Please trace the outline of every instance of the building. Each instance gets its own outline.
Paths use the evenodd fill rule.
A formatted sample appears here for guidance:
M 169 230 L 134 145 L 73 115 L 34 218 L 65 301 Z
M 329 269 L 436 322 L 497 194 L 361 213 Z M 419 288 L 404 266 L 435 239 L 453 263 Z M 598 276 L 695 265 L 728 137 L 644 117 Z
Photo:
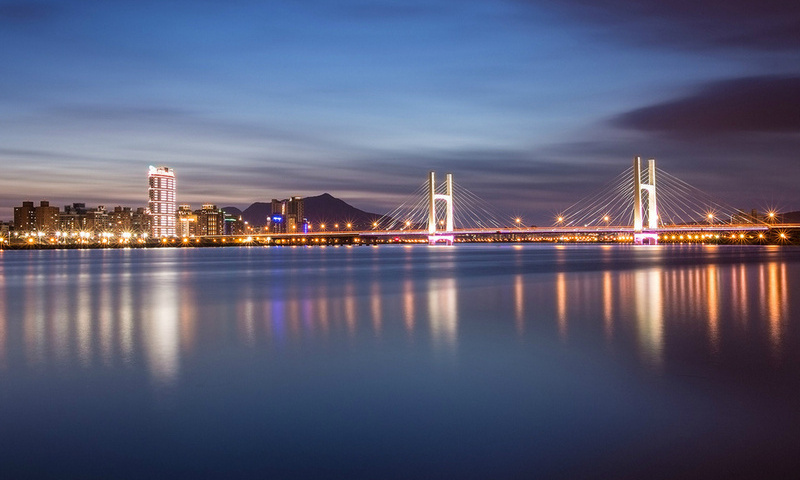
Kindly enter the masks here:
M 178 207 L 176 229 L 177 227 L 177 235 L 183 237 L 192 237 L 197 235 L 197 215 L 191 210 L 191 206 L 188 204 L 183 204 Z
M 86 217 L 87 209 L 85 203 L 74 203 L 71 205 L 65 205 L 63 209 L 59 214 L 59 229 L 63 232 L 70 233 L 84 231 L 86 230 Z
M 60 225 L 59 220 L 59 208 L 54 206 L 50 206 L 49 201 L 41 200 L 39 206 L 34 206 L 34 203 L 30 201 L 25 201 L 21 207 L 14 207 L 14 230 L 18 232 L 42 232 L 46 234 L 54 233 L 59 230 Z
M 197 219 L 197 224 L 196 231 L 198 236 L 217 235 L 225 235 L 225 216 L 223 211 L 218 209 L 216 205 L 212 204 L 204 204 L 201 209 L 195 212 Z
M 150 165 L 148 174 L 149 188 L 149 201 L 148 206 L 151 218 L 151 234 L 156 237 L 171 237 L 176 235 L 176 187 L 174 169 L 163 166 L 155 167 Z
M 304 216 L 304 202 L 302 197 L 296 196 L 286 200 L 281 200 L 273 199 L 271 203 L 272 207 L 272 214 L 267 223 L 267 231 L 274 233 L 294 233 L 307 232 L 308 226 L 307 220 Z
M 104 205 L 100 205 L 95 208 L 87 210 L 84 216 L 83 225 L 84 223 L 84 230 L 88 232 L 98 233 L 110 232 L 112 227 L 109 215 Z
M 34 202 L 30 201 L 24 201 L 21 207 L 14 207 L 14 230 L 18 232 L 30 232 L 35 230 L 36 220 Z
M 131 207 L 116 206 L 109 216 L 110 231 L 116 235 L 120 235 L 124 233 L 132 233 L 132 228 L 133 212 Z
M 131 228 L 133 233 L 139 235 L 147 235 L 151 230 L 151 217 L 147 208 L 139 207 L 133 211 L 131 222 Z
M 10 241 L 10 231 L 13 227 L 13 222 L 0 222 L 0 246 L 4 245 Z
M 245 223 L 243 220 L 241 215 L 235 216 L 223 211 L 224 215 L 224 235 L 243 235 L 245 232 Z

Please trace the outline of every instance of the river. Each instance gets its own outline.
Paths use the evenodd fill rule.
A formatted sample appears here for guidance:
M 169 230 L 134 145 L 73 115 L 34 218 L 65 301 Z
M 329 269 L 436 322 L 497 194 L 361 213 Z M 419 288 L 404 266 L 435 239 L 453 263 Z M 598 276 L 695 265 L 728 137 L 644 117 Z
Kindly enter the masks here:
M 458 246 L 263 247 L 0 251 L 0 478 L 710 478 L 795 476 L 800 432 L 800 293 L 800 248 L 773 246 L 651 246 L 524 244 Z

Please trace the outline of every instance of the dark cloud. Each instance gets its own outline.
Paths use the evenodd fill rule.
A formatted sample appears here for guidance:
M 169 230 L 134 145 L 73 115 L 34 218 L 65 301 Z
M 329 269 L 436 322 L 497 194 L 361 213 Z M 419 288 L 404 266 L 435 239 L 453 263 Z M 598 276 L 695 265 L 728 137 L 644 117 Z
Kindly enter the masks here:
M 8 3 L 0 3 L 0 23 L 27 23 L 34 22 L 50 18 L 60 9 L 55 5 L 39 2 L 10 2 Z
M 800 48 L 800 9 L 794 0 L 675 0 L 671 1 L 657 0 L 512 0 L 535 9 L 545 8 L 584 23 L 607 28 L 616 36 L 638 43 L 678 46 L 687 48 L 728 47 L 783 51 Z
M 642 108 L 625 113 L 612 120 L 613 125 L 646 132 L 661 133 L 679 138 L 692 139 L 709 135 L 749 132 L 788 133 L 800 132 L 800 77 L 772 76 L 763 76 L 715 82 L 702 87 L 692 94 L 683 98 Z

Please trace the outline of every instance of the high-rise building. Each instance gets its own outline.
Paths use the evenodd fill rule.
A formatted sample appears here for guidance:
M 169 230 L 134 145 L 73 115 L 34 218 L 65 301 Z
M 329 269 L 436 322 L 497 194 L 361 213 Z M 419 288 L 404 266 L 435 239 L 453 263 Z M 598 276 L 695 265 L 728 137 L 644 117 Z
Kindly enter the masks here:
M 188 204 L 183 204 L 178 207 L 177 218 L 177 235 L 183 237 L 194 237 L 197 233 L 197 222 L 198 218 L 196 214 L 191 210 L 191 206 Z
M 243 235 L 245 232 L 245 223 L 243 220 L 241 215 L 237 216 L 232 215 L 224 211 L 224 235 Z
M 112 231 L 115 235 L 119 235 L 132 232 L 132 226 L 133 212 L 131 207 L 116 206 L 113 211 L 109 215 L 109 223 Z
M 274 233 L 297 233 L 306 232 L 308 228 L 308 223 L 304 216 L 304 201 L 302 197 L 294 196 L 287 200 L 281 200 L 273 199 L 271 203 L 272 214 L 267 223 L 267 230 Z
M 152 220 L 151 223 L 151 234 L 156 237 L 170 237 L 176 235 L 176 215 L 175 178 L 174 169 L 163 166 L 155 167 L 150 165 L 148 174 L 149 186 L 149 202 L 148 206 Z
M 14 207 L 14 230 L 20 232 L 31 232 L 36 231 L 46 233 L 55 233 L 59 228 L 59 208 L 54 206 L 50 206 L 49 201 L 42 200 L 39 206 L 34 206 L 33 202 L 25 201 L 21 207 Z
M 14 207 L 14 230 L 18 232 L 29 232 L 35 230 L 36 220 L 34 202 L 30 201 L 24 201 L 21 207 Z
M 138 235 L 149 233 L 151 230 L 150 226 L 151 224 L 151 218 L 148 209 L 142 207 L 138 207 L 133 213 L 131 223 L 131 227 L 133 232 Z
M 59 216 L 59 229 L 63 232 L 71 233 L 75 232 L 79 232 L 85 229 L 86 225 L 86 217 L 87 209 L 85 203 L 74 203 L 70 205 L 65 205 Z
M 89 232 L 93 232 L 98 234 L 111 231 L 111 226 L 109 214 L 104 205 L 98 205 L 97 207 L 87 210 L 84 216 L 84 228 Z
M 212 204 L 203 204 L 202 209 L 195 212 L 197 217 L 197 235 L 201 236 L 214 235 L 224 235 L 224 223 L 225 219 L 224 212 L 218 209 L 216 205 Z

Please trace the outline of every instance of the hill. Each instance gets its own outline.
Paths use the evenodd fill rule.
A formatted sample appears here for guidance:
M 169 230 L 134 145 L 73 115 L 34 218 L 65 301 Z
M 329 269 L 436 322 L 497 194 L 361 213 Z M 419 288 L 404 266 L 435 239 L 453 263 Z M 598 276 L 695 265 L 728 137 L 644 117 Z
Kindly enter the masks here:
M 795 211 L 779 214 L 779 221 L 782 223 L 800 223 L 800 211 Z
M 304 210 L 305 216 L 314 227 L 325 222 L 327 228 L 333 228 L 334 224 L 339 223 L 342 230 L 346 223 L 351 223 L 353 229 L 367 229 L 382 215 L 363 211 L 327 193 L 321 195 L 304 198 Z M 241 213 L 243 220 L 254 226 L 262 226 L 266 224 L 266 220 L 271 214 L 271 203 L 265 202 L 254 202 Z
M 241 216 L 242 212 L 239 208 L 232 206 L 228 206 L 222 208 L 223 211 L 230 215 L 237 216 L 235 217 Z

